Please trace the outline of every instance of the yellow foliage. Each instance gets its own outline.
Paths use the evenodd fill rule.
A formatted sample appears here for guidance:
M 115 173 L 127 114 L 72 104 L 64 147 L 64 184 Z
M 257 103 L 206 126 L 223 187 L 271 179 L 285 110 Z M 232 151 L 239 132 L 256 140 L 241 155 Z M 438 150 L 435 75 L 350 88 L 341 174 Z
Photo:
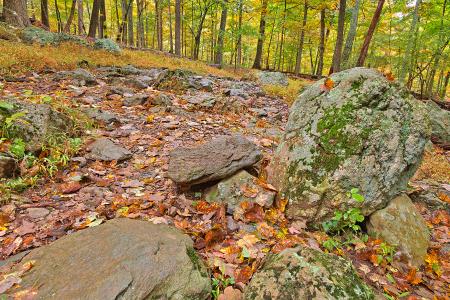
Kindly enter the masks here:
M 290 105 L 293 103 L 301 91 L 307 86 L 313 83 L 313 81 L 305 79 L 293 79 L 289 78 L 287 83 L 289 83 L 287 87 L 278 85 L 264 85 L 263 88 L 267 94 L 272 96 L 281 97 Z

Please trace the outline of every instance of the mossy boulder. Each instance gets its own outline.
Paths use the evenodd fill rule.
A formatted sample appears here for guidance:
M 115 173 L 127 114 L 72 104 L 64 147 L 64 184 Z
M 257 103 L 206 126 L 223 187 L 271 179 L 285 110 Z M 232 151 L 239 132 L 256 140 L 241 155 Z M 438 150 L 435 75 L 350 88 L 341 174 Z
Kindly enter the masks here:
M 252 279 L 244 292 L 244 299 L 249 300 L 263 300 L 267 299 L 278 300 L 317 299 L 356 299 L 360 300 L 367 299 L 374 299 L 373 291 L 359 278 L 354 269 L 351 262 L 341 257 L 331 254 L 327 254 L 315 249 L 303 247 L 287 249 L 276 255 L 272 254 L 267 257 L 261 269 L 254 274 Z
M 439 143 L 446 145 L 450 145 L 450 111 L 442 108 L 437 104 L 433 101 L 427 101 L 427 107 L 429 111 L 432 128 L 432 141 Z
M 94 43 L 94 48 L 97 49 L 105 50 L 109 52 L 115 53 L 119 53 L 122 51 L 121 50 L 118 44 L 112 40 L 107 38 L 102 38 L 104 39 L 97 39 Z
M 400 192 L 405 189 L 408 181 L 420 164 L 425 145 L 430 138 L 430 126 L 427 111 L 423 104 L 416 100 L 396 83 L 388 80 L 378 71 L 365 68 L 355 68 L 331 75 L 325 86 L 325 79 L 320 80 L 304 91 L 292 106 L 285 134 L 268 168 L 268 180 L 279 189 L 281 197 L 288 199 L 287 215 L 291 218 L 305 219 L 310 223 L 317 223 L 333 216 L 334 211 L 359 206 L 365 216 L 383 207 Z M 347 196 L 347 191 L 357 187 L 365 198 L 364 202 L 358 203 Z
M 288 78 L 286 74 L 281 72 L 280 72 L 259 71 L 258 71 L 256 75 L 259 83 L 263 84 L 264 85 L 275 85 L 288 86 Z
M 43 45 L 58 45 L 64 42 L 71 42 L 86 46 L 88 45 L 87 41 L 80 37 L 79 36 L 71 35 L 64 33 L 56 33 L 45 30 L 41 28 L 37 27 L 30 26 L 25 28 L 21 32 L 21 36 L 23 41 L 27 43 L 37 43 Z

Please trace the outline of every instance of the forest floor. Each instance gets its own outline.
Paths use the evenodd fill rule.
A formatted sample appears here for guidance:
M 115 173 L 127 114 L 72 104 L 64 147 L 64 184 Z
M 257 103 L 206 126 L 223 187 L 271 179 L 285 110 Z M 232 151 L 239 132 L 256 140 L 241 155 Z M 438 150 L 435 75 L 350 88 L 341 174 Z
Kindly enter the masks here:
M 21 193 L 12 192 L 10 200 L 1 207 L 0 222 L 0 254 L 2 258 L 49 243 L 71 232 L 98 225 L 108 219 L 123 217 L 173 225 L 191 236 L 196 248 L 219 283 L 216 287 L 221 291 L 230 283 L 225 278 L 234 278 L 234 287 L 241 291 L 268 252 L 276 253 L 300 243 L 322 249 L 327 236 L 322 232 L 308 230 L 304 224 L 287 220 L 284 215 L 285 203 L 279 203 L 273 208 L 250 207 L 237 219 L 227 215 L 223 206 L 204 202 L 200 191 L 181 191 L 166 175 L 169 151 L 177 147 L 197 145 L 223 134 L 241 133 L 263 149 L 266 163 L 276 147 L 288 117 L 288 104 L 296 92 L 269 87 L 273 92 L 266 96 L 250 96 L 235 111 L 222 107 L 206 108 L 192 103 L 192 97 L 204 97 L 205 91 L 161 91 L 150 87 L 127 96 L 111 96 L 111 89 L 118 87 L 102 79 L 98 65 L 125 65 L 129 63 L 141 68 L 162 67 L 187 69 L 202 75 L 214 75 L 211 95 L 222 99 L 226 89 L 241 76 L 228 70 L 221 70 L 187 60 L 128 50 L 119 56 L 88 50 L 75 51 L 72 44 L 61 48 L 28 46 L 14 47 L 0 42 L 0 66 L 5 80 L 0 97 L 12 96 L 25 101 L 38 102 L 48 99 L 77 111 L 93 108 L 114 114 L 118 121 L 113 125 L 96 125 L 85 130 L 83 137 L 83 145 L 74 158 L 60 170 L 37 180 L 35 186 Z M 417 200 L 416 205 L 425 219 L 432 234 L 432 242 L 426 261 L 426 266 L 420 269 L 412 269 L 394 259 L 394 254 L 384 253 L 381 241 L 371 238 L 367 241 L 357 240 L 335 249 L 334 253 L 351 259 L 360 276 L 388 299 L 444 299 L 448 296 L 449 272 L 449 222 L 448 205 L 450 201 L 450 172 L 449 153 L 436 147 L 427 153 L 422 166 L 411 183 L 409 193 L 419 199 L 426 194 L 432 194 L 442 200 L 442 206 Z M 86 147 L 97 137 L 110 137 L 133 153 L 133 158 L 121 163 L 86 160 Z M 54 71 L 76 68 L 81 62 L 88 66 L 98 79 L 98 84 L 90 87 L 76 87 L 68 80 L 54 81 Z M 153 100 L 161 94 L 170 97 L 173 107 L 168 110 L 149 103 L 129 107 L 123 106 L 123 98 L 143 93 Z M 292 84 L 297 89 L 306 82 Z M 265 182 L 260 183 L 266 188 L 271 188 Z

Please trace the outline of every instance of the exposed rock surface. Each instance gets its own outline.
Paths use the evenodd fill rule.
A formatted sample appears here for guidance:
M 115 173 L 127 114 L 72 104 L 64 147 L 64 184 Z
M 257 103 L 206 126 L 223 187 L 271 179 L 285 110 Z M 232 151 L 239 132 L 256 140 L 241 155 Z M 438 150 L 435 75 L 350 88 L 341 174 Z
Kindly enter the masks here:
M 262 269 L 256 272 L 246 289 L 244 295 L 244 299 L 251 300 L 261 300 L 270 299 L 274 300 L 321 299 L 375 299 L 372 290 L 367 286 L 363 282 L 357 275 L 351 263 L 344 258 L 331 254 L 326 254 L 318 250 L 307 248 L 299 247 L 287 249 L 276 255 L 272 254 L 267 257 Z
M 18 165 L 17 161 L 13 158 L 3 153 L 0 153 L 0 179 L 3 178 L 9 178 L 14 176 L 18 169 Z
M 120 161 L 125 160 L 131 157 L 132 153 L 128 150 L 123 147 L 116 144 L 108 138 L 100 138 L 88 146 L 88 151 L 91 151 L 87 157 L 91 159 L 105 161 L 114 161 L 112 160 Z
M 0 125 L 3 118 L 18 114 L 10 129 L 11 133 L 10 135 L 23 140 L 26 144 L 26 149 L 29 151 L 35 151 L 40 150 L 41 146 L 46 143 L 48 137 L 60 135 L 62 133 L 70 135 L 72 134 L 73 126 L 73 122 L 65 115 L 57 111 L 53 110 L 51 106 L 47 104 L 35 104 L 28 102 L 19 101 L 12 98 L 8 98 L 3 100 L 11 106 L 5 113 L 0 112 Z
M 368 232 L 373 235 L 381 238 L 390 244 L 398 247 L 400 251 L 407 255 L 411 264 L 418 267 L 424 263 L 430 238 L 426 223 L 421 215 L 416 209 L 410 198 L 406 195 L 402 194 L 391 201 L 387 207 L 372 214 L 367 224 Z
M 335 86 L 330 89 L 324 86 L 324 80 L 320 80 L 303 92 L 292 106 L 284 137 L 275 153 L 268 171 L 268 181 L 280 189 L 281 195 L 289 200 L 287 214 L 290 218 L 304 218 L 311 223 L 318 222 L 331 217 L 335 210 L 345 210 L 351 207 L 360 206 L 364 215 L 368 215 L 375 211 L 384 207 L 393 197 L 406 188 L 408 180 L 415 172 L 420 163 L 425 145 L 429 139 L 430 129 L 427 118 L 427 112 L 423 104 L 413 98 L 397 84 L 389 81 L 379 71 L 363 68 L 355 68 L 331 75 L 331 79 Z M 366 200 L 362 203 L 358 203 L 345 195 L 353 187 L 359 188 Z
M 55 80 L 68 79 L 72 79 L 76 84 L 80 86 L 88 85 L 93 85 L 97 84 L 97 82 L 95 76 L 87 70 L 79 68 L 73 71 L 61 71 L 55 74 Z
M 427 101 L 427 107 L 429 111 L 432 129 L 432 139 L 440 143 L 450 145 L 450 111 L 443 109 L 433 101 Z
M 115 219 L 104 224 L 66 236 L 48 245 L 33 250 L 20 262 L 35 261 L 33 268 L 23 276 L 19 289 L 37 287 L 37 299 L 199 299 L 207 299 L 211 290 L 209 278 L 201 259 L 195 254 L 190 238 L 172 227 L 165 225 L 155 225 L 148 222 L 126 219 Z
M 142 105 L 147 101 L 148 97 L 148 95 L 144 94 L 137 94 L 132 96 L 126 97 L 123 101 L 123 105 L 126 106 L 131 106 Z
M 206 191 L 205 196 L 206 201 L 213 202 L 226 203 L 228 213 L 232 214 L 237 206 L 244 201 L 258 203 L 258 204 L 267 208 L 272 206 L 275 195 L 275 192 L 267 190 L 256 184 L 256 178 L 244 170 L 242 170 L 231 177 L 223 180 Z
M 194 148 L 177 148 L 170 153 L 168 172 L 168 177 L 178 184 L 198 184 L 225 178 L 233 174 L 241 169 L 252 165 L 261 159 L 262 155 L 256 145 L 240 135 L 235 135 L 231 136 L 220 136 L 204 144 Z
M 257 74 L 258 81 L 262 84 L 271 85 L 277 85 L 288 86 L 288 79 L 285 73 L 277 72 L 259 71 Z
M 104 111 L 97 109 L 87 109 L 83 111 L 90 117 L 98 121 L 102 122 L 106 124 L 117 123 L 121 122 L 120 121 L 117 116 L 113 113 L 108 111 Z

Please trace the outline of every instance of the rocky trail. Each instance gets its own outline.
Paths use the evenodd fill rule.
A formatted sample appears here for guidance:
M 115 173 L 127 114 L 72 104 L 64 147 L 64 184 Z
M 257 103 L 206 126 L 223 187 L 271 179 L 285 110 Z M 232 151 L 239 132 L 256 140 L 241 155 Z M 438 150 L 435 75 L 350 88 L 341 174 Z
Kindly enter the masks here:
M 93 126 L 75 130 L 83 139 L 83 146 L 62 170 L 38 180 L 35 186 L 22 193 L 12 193 L 10 201 L 1 207 L 0 248 L 2 274 L 11 274 L 0 281 L 0 290 L 21 299 L 45 298 L 57 292 L 60 299 L 78 299 L 83 297 L 84 289 L 95 281 L 88 298 L 98 299 L 106 294 L 108 299 L 205 299 L 212 297 L 223 299 L 262 299 L 268 292 L 273 299 L 309 298 L 320 299 L 370 299 L 384 295 L 390 299 L 447 299 L 449 290 L 449 214 L 450 185 L 445 181 L 433 179 L 425 165 L 410 182 L 406 204 L 393 203 L 420 213 L 424 221 L 413 231 L 430 230 L 423 237 L 425 245 L 409 238 L 403 244 L 412 244 L 412 252 L 424 252 L 414 268 L 393 248 L 389 248 L 380 238 L 353 239 L 336 248 L 327 248 L 328 235 L 309 223 L 313 218 L 290 220 L 285 215 L 289 203 L 275 194 L 284 186 L 274 186 L 267 181 L 266 167 L 282 160 L 276 150 L 286 132 L 298 129 L 296 123 L 288 123 L 289 107 L 282 99 L 267 95 L 260 84 L 250 81 L 196 75 L 183 70 L 143 69 L 127 66 L 58 72 L 49 72 L 8 79 L 1 91 L 1 99 L 30 102 L 37 106 L 52 102 L 88 116 Z M 289 282 L 274 281 L 285 268 L 290 271 L 306 265 L 312 267 Z M 283 287 L 293 282 L 307 290 L 319 281 L 324 284 L 315 290 L 287 296 Z M 32 175 L 33 167 L 9 165 L 5 159 L 0 171 L 13 174 L 17 168 Z M 448 153 L 435 147 L 432 152 L 448 163 Z M 404 236 L 410 233 L 408 228 L 395 222 L 392 232 L 399 228 Z M 27 112 L 39 116 L 42 110 L 29 106 Z M 325 215 L 337 207 L 321 205 Z M 380 208 L 380 203 L 371 205 L 368 215 Z M 48 138 L 43 126 L 34 129 Z M 405 151 L 404 157 L 416 156 L 414 151 Z M 149 263 L 143 253 L 157 258 Z M 56 117 L 51 113 L 46 122 L 53 122 Z M 282 252 L 280 261 L 271 257 Z M 330 288 L 343 294 L 330 294 Z M 60 278 L 72 278 L 69 284 Z M 402 178 L 407 182 L 412 173 Z M 45 157 L 45 150 L 36 155 Z M 371 226 L 378 226 L 373 217 Z M 299 141 L 294 137 L 290 146 Z M 389 225 L 382 219 L 382 227 Z M 307 205 L 318 205 L 313 201 Z

